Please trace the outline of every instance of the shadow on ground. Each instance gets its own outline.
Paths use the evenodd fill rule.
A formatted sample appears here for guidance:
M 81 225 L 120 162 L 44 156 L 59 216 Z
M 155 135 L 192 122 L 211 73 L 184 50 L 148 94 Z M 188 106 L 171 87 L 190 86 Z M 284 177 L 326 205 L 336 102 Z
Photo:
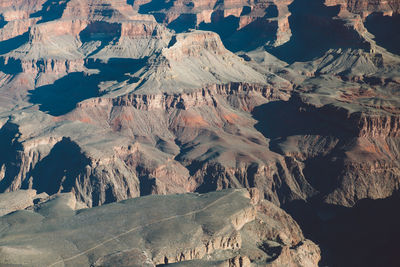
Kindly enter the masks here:
M 400 15 L 389 16 L 385 16 L 381 13 L 373 13 L 367 17 L 365 24 L 367 30 L 375 36 L 375 40 L 377 44 L 385 48 L 390 52 L 395 54 L 400 55 Z
M 29 174 L 32 178 L 32 188 L 37 190 L 38 193 L 45 192 L 50 195 L 57 193 L 61 189 L 62 192 L 70 192 L 74 185 L 80 174 L 84 173 L 85 168 L 90 162 L 82 153 L 80 147 L 69 139 L 64 137 L 62 140 L 53 147 L 48 156 L 42 159 Z
M 183 14 L 174 21 L 167 26 L 177 32 L 183 32 L 195 28 L 202 30 L 206 30 L 213 31 L 219 34 L 226 48 L 234 52 L 243 51 L 250 51 L 263 46 L 272 54 L 282 60 L 291 63 L 298 61 L 308 61 L 323 56 L 330 48 L 368 48 L 368 44 L 364 43 L 363 41 L 355 31 L 346 27 L 344 22 L 333 18 L 339 13 L 340 6 L 327 7 L 322 0 L 310 1 L 312 0 L 295 0 L 289 6 L 290 15 L 289 22 L 292 35 L 290 41 L 280 46 L 276 47 L 271 46 L 276 40 L 278 28 L 278 10 L 276 6 L 272 4 L 265 9 L 265 16 L 257 19 L 241 29 L 240 29 L 239 18 L 235 16 L 224 17 L 224 11 L 217 10 L 212 13 L 210 23 L 202 23 L 197 26 L 197 17 L 193 14 Z M 169 9 L 172 5 L 173 1 L 168 2 L 164 0 L 160 0 L 141 6 L 140 13 L 153 13 L 159 23 L 165 22 L 165 15 L 159 11 L 165 9 Z M 250 14 L 251 10 L 244 8 L 241 15 L 245 16 Z
M 295 141 L 297 135 L 302 136 L 303 140 L 307 136 L 315 142 L 323 140 L 321 144 L 323 150 L 330 149 L 325 153 L 316 155 L 305 160 L 304 165 L 303 173 L 309 184 L 315 189 L 323 195 L 327 195 L 338 187 L 345 168 L 345 148 L 357 138 L 357 128 L 346 117 L 346 113 L 336 109 L 328 107 L 319 109 L 301 104 L 296 97 L 292 97 L 289 101 L 278 101 L 270 102 L 255 108 L 253 112 L 253 117 L 259 122 L 255 124 L 255 128 L 267 138 L 270 139 L 269 146 L 270 150 L 279 154 L 285 155 L 287 137 L 292 137 Z
M 26 32 L 24 34 L 16 36 L 16 37 L 3 41 L 0 42 L 0 54 L 5 54 L 10 52 L 16 49 L 22 45 L 29 41 L 29 34 L 30 33 Z
M 16 140 L 19 135 L 19 130 L 18 125 L 13 124 L 8 122 L 0 130 L 0 172 L 3 172 L 3 177 L 0 181 L 0 192 L 4 192 L 13 184 L 14 178 L 18 176 L 20 165 L 20 158 L 19 153 L 22 149 L 22 145 Z
M 87 57 L 95 54 L 102 50 L 102 49 L 108 45 L 113 44 L 120 38 L 121 32 L 121 24 L 101 21 L 94 21 L 89 24 L 79 35 L 80 39 L 84 44 L 89 43 L 93 41 L 99 41 L 100 43 L 95 50 L 90 53 Z
M 140 13 L 144 14 L 151 13 L 162 10 L 163 9 L 167 9 L 173 6 L 173 2 L 175 1 L 158 0 L 154 0 L 146 4 L 140 6 L 139 10 L 139 14 Z M 134 1 L 130 0 L 128 0 L 128 4 L 133 4 Z
M 42 23 L 50 21 L 56 20 L 62 17 L 62 15 L 67 4 L 70 0 L 66 0 L 62 1 L 58 0 L 47 0 L 43 5 L 41 10 L 31 15 L 31 17 L 38 17 L 42 18 L 38 22 L 38 23 Z
M 0 15 L 0 29 L 4 27 L 8 22 L 6 21 L 5 20 L 3 15 Z
M 56 81 L 52 84 L 39 87 L 34 90 L 30 91 L 29 101 L 33 104 L 39 104 L 39 108 L 41 111 L 49 113 L 50 115 L 57 116 L 63 115 L 73 110 L 76 106 L 76 104 L 86 99 L 99 96 L 102 94 L 99 90 L 99 83 L 107 81 L 115 81 L 120 82 L 124 81 L 133 82 L 137 80 L 125 74 L 128 73 L 134 73 L 144 65 L 147 59 L 132 59 L 112 58 L 106 62 L 94 61 L 94 60 L 86 62 L 86 68 L 99 70 L 97 74 L 89 74 L 82 72 L 71 73 L 64 77 Z
M 289 18 L 289 22 L 292 33 L 290 41 L 276 48 L 268 48 L 269 52 L 280 59 L 286 62 L 291 63 L 298 61 L 308 61 L 323 56 L 330 48 L 345 48 L 349 47 L 356 48 L 361 48 L 365 46 L 355 31 L 349 29 L 344 26 L 344 22 L 333 19 L 339 12 L 340 6 L 329 7 L 325 6 L 323 0 L 312 1 L 308 0 L 296 0 L 288 7 L 291 14 Z
M 351 125 L 346 125 L 340 118 L 345 118 L 346 114 L 338 110 L 330 111 L 329 107 L 318 109 L 302 105 L 300 101 L 297 97 L 293 97 L 288 101 L 273 101 L 256 107 L 252 113 L 253 117 L 259 122 L 255 126 L 256 129 L 262 133 L 268 139 L 283 138 L 295 135 L 312 135 L 335 136 L 356 136 L 355 129 L 351 129 Z M 335 116 L 332 116 L 331 112 L 335 112 Z
M 307 201 L 299 200 L 290 202 L 282 207 L 299 223 L 306 237 L 312 240 L 320 246 L 322 251 L 322 259 L 320 266 L 348 267 L 346 266 L 398 266 L 398 241 L 400 237 L 400 216 L 397 211 L 400 204 L 400 194 L 396 193 L 390 198 L 379 200 L 360 200 L 354 208 L 347 208 L 342 206 L 323 204 L 322 196 L 327 195 L 339 186 L 340 180 L 345 174 L 345 163 L 346 157 L 343 149 L 358 136 L 347 120 L 343 119 L 339 110 L 337 116 L 332 116 L 331 110 L 305 109 L 305 105 L 299 105 L 295 97 L 287 102 L 283 101 L 272 102 L 259 106 L 254 111 L 252 116 L 259 121 L 255 126 L 263 135 L 270 139 L 271 150 L 279 152 L 279 144 L 289 136 L 300 135 L 320 135 L 325 138 L 332 137 L 340 142 L 327 154 L 305 160 L 303 173 L 307 180 L 320 194 Z
M 313 204 L 321 201 L 312 201 L 308 202 L 300 201 L 295 201 L 283 207 L 299 224 L 303 231 L 306 237 L 312 240 L 320 246 L 322 253 L 322 259 L 319 266 L 347 267 L 358 266 L 374 267 L 379 266 L 393 267 L 398 266 L 398 241 L 400 238 L 400 214 L 397 212 L 400 205 L 400 194 L 396 193 L 387 199 L 372 200 L 368 199 L 360 200 L 357 205 L 352 208 L 348 208 L 340 206 L 323 204 Z

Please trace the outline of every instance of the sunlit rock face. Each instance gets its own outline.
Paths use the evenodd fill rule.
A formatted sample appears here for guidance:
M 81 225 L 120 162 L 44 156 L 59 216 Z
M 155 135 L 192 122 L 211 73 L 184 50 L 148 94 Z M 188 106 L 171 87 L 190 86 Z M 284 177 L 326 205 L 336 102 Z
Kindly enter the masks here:
M 250 266 L 251 262 L 255 264 L 273 266 L 279 265 L 308 266 L 316 266 L 320 258 L 320 250 L 312 241 L 305 239 L 298 225 L 289 215 L 269 201 L 259 199 L 257 189 L 228 190 L 203 194 L 185 194 L 165 196 L 151 196 L 127 200 L 122 202 L 107 204 L 97 208 L 82 209 L 82 204 L 76 201 L 72 194 L 64 193 L 52 198 L 47 197 L 31 207 L 32 211 L 19 211 L 0 217 L 0 225 L 7 228 L 7 234 L 1 237 L 0 264 L 14 264 L 22 266 L 36 266 L 40 265 L 55 266 L 62 264 L 66 266 L 113 266 L 123 264 L 131 266 L 153 266 L 177 263 L 189 265 Z M 11 193 L 15 199 L 27 192 L 18 191 Z M 25 238 L 17 237 L 17 232 L 21 233 L 22 227 Z M 7 200 L 0 198 L 0 206 Z M 14 238 L 14 242 L 8 242 L 6 238 Z M 39 223 L 42 231 L 36 232 Z
M 322 249 L 322 264 L 330 265 L 343 252 L 331 242 L 337 228 L 332 228 L 331 235 L 319 232 L 341 220 L 343 207 L 356 211 L 363 201 L 393 198 L 400 186 L 400 107 L 399 98 L 400 76 L 399 1 L 308 1 L 304 0 L 282 1 L 176 1 L 21 0 L 17 1 L 0 1 L 0 151 L 0 191 L 7 194 L 15 192 L 24 196 L 14 205 L 4 208 L 4 213 L 28 208 L 59 194 L 69 194 L 80 207 L 93 207 L 142 196 L 193 193 L 206 193 L 229 188 L 256 188 L 261 200 L 271 204 L 258 207 L 264 215 L 274 204 L 288 211 Z M 232 254 L 223 260 L 230 266 L 240 266 L 240 262 L 255 263 L 258 253 L 265 262 L 264 252 L 274 258 L 272 265 L 316 265 L 320 256 L 312 243 L 297 241 L 286 248 L 275 248 L 273 242 L 264 244 L 257 253 Z M 161 264 L 191 259 L 202 261 L 204 247 L 198 244 L 191 250 L 176 254 L 143 255 L 135 250 L 132 255 L 114 253 L 110 259 L 137 257 Z M 237 235 L 219 241 L 229 247 L 236 247 Z M 328 207 L 334 209 L 333 217 L 319 216 Z M 373 243 L 378 252 L 392 243 Z M 98 259 L 97 266 L 112 265 L 106 258 Z M 309 214 L 310 222 L 298 214 Z M 287 228 L 278 224 L 277 232 Z M 334 263 L 346 266 L 346 260 Z

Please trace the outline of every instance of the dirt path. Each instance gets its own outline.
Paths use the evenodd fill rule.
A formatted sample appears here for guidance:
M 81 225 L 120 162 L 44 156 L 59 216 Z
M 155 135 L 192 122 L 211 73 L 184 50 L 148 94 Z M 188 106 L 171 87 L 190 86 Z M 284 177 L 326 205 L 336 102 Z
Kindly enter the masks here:
M 86 254 L 105 244 L 115 240 L 122 236 L 126 235 L 135 231 L 142 228 L 158 223 L 163 222 L 177 218 L 191 215 L 204 211 L 217 203 L 225 198 L 226 198 L 236 192 L 237 191 L 233 191 L 233 192 L 221 197 L 202 208 L 198 210 L 192 211 L 185 214 L 177 215 L 172 216 L 148 223 L 149 224 L 137 226 L 117 235 L 114 236 L 104 241 L 103 241 L 92 247 L 73 256 L 63 259 L 60 260 L 49 265 L 48 264 L 49 267 L 53 266 L 70 261 Z

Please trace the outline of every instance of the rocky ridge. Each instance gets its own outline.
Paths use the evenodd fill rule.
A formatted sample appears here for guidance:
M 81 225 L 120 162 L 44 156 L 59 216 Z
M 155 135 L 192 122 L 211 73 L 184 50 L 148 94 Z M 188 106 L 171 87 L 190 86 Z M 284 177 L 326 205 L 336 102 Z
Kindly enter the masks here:
M 57 118 L 43 118 L 47 128 L 84 123 L 90 128 L 101 127 L 106 135 L 118 139 L 115 133 L 137 140 L 145 150 L 162 151 L 165 159 L 175 158 L 173 166 L 178 166 L 182 184 L 191 179 L 205 181 L 203 171 L 196 174 L 197 170 L 208 170 L 207 165 L 192 167 L 205 161 L 180 153 L 177 147 L 188 146 L 188 150 L 201 129 L 211 126 L 217 128 L 225 124 L 223 132 L 215 135 L 223 139 L 222 133 L 231 135 L 242 127 L 252 127 L 257 124 L 249 117 L 256 107 L 274 100 L 287 100 L 294 85 L 300 82 L 290 76 L 262 71 L 256 65 L 264 62 L 247 61 L 226 50 L 218 36 L 210 32 L 197 31 L 179 34 L 174 34 L 156 23 L 151 15 L 143 14 L 147 3 L 130 6 L 122 1 L 103 5 L 95 1 L 84 3 L 69 1 L 57 6 L 48 1 L 38 10 L 39 3 L 13 8 L 27 12 L 19 16 L 9 14 L 11 7 L 5 7 L 3 18 L 8 22 L 29 17 L 40 19 L 29 29 L 27 42 L 3 55 L 4 88 L 17 88 L 3 96 L 17 101 L 21 98 L 39 105 L 39 110 L 48 112 Z M 382 85 L 396 87 L 397 81 L 389 76 L 377 85 L 373 77 L 393 73 L 397 58 L 382 52 L 368 35 L 358 20 L 357 24 L 349 24 L 348 28 L 358 34 L 358 38 L 378 49 L 371 53 L 362 49 L 340 51 L 331 50 L 325 56 L 311 64 L 295 63 L 287 68 L 291 74 L 301 69 L 308 72 L 305 77 L 297 74 L 297 79 L 303 79 L 300 96 L 290 101 L 304 103 L 295 105 L 306 113 L 324 113 L 338 121 L 342 117 L 347 123 L 348 134 L 354 137 L 397 137 L 398 121 L 395 99 L 387 100 L 391 93 L 384 90 Z M 45 102 L 53 81 L 59 88 L 80 77 L 76 73 L 91 81 L 81 86 L 94 88 L 88 96 L 71 95 L 77 99 L 60 110 L 55 109 L 60 105 Z M 270 161 L 267 157 L 280 158 L 278 166 L 282 166 L 285 179 L 294 179 L 287 171 L 292 168 L 304 168 L 292 166 L 293 162 L 307 160 L 304 156 L 293 161 L 284 158 L 275 151 L 262 159 L 263 165 Z M 15 181 L 4 181 L 3 190 L 17 189 L 24 184 L 29 187 L 33 185 L 26 176 L 33 168 L 20 171 L 20 178 Z M 216 188 L 251 184 L 237 173 L 239 182 L 225 177 L 237 172 L 233 170 L 218 172 L 225 175 Z M 212 5 L 194 6 L 186 3 L 189 9 L 185 9 L 180 2 L 174 2 L 173 7 L 156 11 L 162 13 L 175 12 L 179 9 L 184 12 L 204 10 Z M 131 120 L 145 120 L 153 116 L 157 118 L 163 117 L 165 128 L 155 125 L 145 129 Z M 306 197 L 315 194 L 304 176 L 299 190 L 291 189 L 299 196 Z M 232 157 L 224 153 L 209 171 L 217 166 L 232 168 Z M 130 194 L 124 193 L 120 194 L 114 189 L 110 191 L 118 199 L 139 194 L 136 189 L 130 188 Z M 235 7 L 226 2 L 216 9 L 232 15 Z M 8 133 L 9 125 L 15 125 L 15 119 L 10 118 L 3 129 L 4 135 L 21 134 L 14 130 Z M 140 166 L 136 163 L 126 169 L 149 170 L 160 164 L 151 163 L 152 167 Z M 266 197 L 282 203 L 284 197 L 266 191 Z M 113 65 L 128 69 L 126 73 L 109 73 Z M 117 151 L 128 151 L 129 143 L 109 150 L 111 155 Z M 63 140 L 63 136 L 51 137 L 48 142 L 50 147 Z M 338 95 L 333 91 L 337 83 L 349 89 Z M 27 160 L 28 164 L 16 164 L 20 166 L 34 166 L 46 153 L 36 159 Z M 254 148 L 262 142 L 267 146 L 269 141 L 260 136 L 255 138 Z M 208 107 L 215 109 L 216 117 L 201 114 Z M 147 189 L 147 192 L 172 192 L 163 185 L 163 189 Z M 68 41 L 61 54 L 57 44 L 60 40 Z M 57 18 L 45 18 L 52 9 L 57 9 Z M 296 3 L 282 3 L 290 6 L 290 10 L 297 12 Z M 196 182 L 182 190 L 197 190 Z M 242 83 L 235 90 L 231 90 L 231 83 Z M 321 88 L 320 83 L 332 84 L 332 88 Z M 259 89 L 240 92 L 241 87 Z M 181 134 L 188 134 L 192 138 L 179 139 Z M 136 161 L 124 155 L 122 161 Z M 251 12 L 257 13 L 259 7 L 255 4 Z M 331 73 L 340 76 L 335 80 L 330 78 Z M 260 52 L 249 52 L 250 59 Z M 220 92 L 220 86 L 229 88 L 224 92 Z M 241 120 L 241 127 L 231 125 Z M 93 198 L 84 193 L 79 198 Z M 246 167 L 238 173 L 249 173 Z M 133 42 L 136 49 L 127 49 Z M 198 155 L 195 150 L 185 154 Z M 15 74 L 7 73 L 14 69 L 18 70 Z M 364 88 L 373 83 L 373 89 Z M 142 49 L 145 42 L 150 48 Z M 37 89 L 26 94 L 33 86 Z M 270 134 L 262 132 L 268 140 Z M 7 32 L 7 28 L 3 25 L 2 32 Z M 142 111 L 155 113 L 150 116 Z M 73 143 L 78 143 L 76 134 L 74 139 Z M 103 195 L 99 203 L 106 201 Z M 238 154 L 252 155 L 242 151 Z M 205 146 L 199 151 L 208 151 Z M 196 67 L 187 69 L 188 64 Z M 338 18 L 344 19 L 340 12 Z M 25 151 L 26 156 L 33 153 Z M 18 146 L 17 142 L 9 147 Z M 110 156 L 115 159 L 121 156 Z
M 259 60 L 259 50 L 248 53 L 249 61 L 227 51 L 216 33 L 198 31 L 176 34 L 156 23 L 151 15 L 145 15 L 142 7 L 118 2 L 102 5 L 95 1 L 86 3 L 69 1 L 57 7 L 59 18 L 45 19 L 47 12 L 56 8 L 53 3 L 44 4 L 41 11 L 34 9 L 38 5 L 24 6 L 28 13 L 22 17 L 7 15 L 7 21 L 33 17 L 41 19 L 30 28 L 27 42 L 3 55 L 3 70 L 17 69 L 16 74 L 4 73 L 4 88 L 15 88 L 4 97 L 39 104 L 39 110 L 50 113 L 54 118 L 25 111 L 6 120 L 1 132 L 10 139 L 4 141 L 11 150 L 18 148 L 13 160 L 16 167 L 12 172 L 3 167 L 2 190 L 14 190 L 22 187 L 54 192 L 73 190 L 78 198 L 90 206 L 150 193 L 182 192 L 258 185 L 266 198 L 281 204 L 296 198 L 307 198 L 321 192 L 312 177 L 305 176 L 306 163 L 328 153 L 320 150 L 328 146 L 349 155 L 364 153 L 365 146 L 353 146 L 353 141 L 362 144 L 370 143 L 370 138 L 380 137 L 383 141 L 371 143 L 375 151 L 389 150 L 393 153 L 384 161 L 377 161 L 368 147 L 371 161 L 365 166 L 360 166 L 353 156 L 345 158 L 351 170 L 369 170 L 375 166 L 388 166 L 388 177 L 397 177 L 396 150 L 399 119 L 392 93 L 383 87 L 396 88 L 397 80 L 393 77 L 398 58 L 385 52 L 374 43 L 360 21 L 347 26 L 358 35 L 357 39 L 376 47 L 373 52 L 361 48 L 329 51 L 321 58 L 308 63 L 295 63 L 288 67 L 275 65 L 283 71 L 277 74 L 260 69 L 264 62 Z M 338 136 L 330 134 L 331 128 L 310 130 L 313 137 L 306 137 L 326 145 L 313 148 L 313 154 L 294 155 L 286 142 L 274 141 L 277 136 L 271 129 L 287 136 L 283 129 L 274 129 L 274 121 L 262 121 L 259 112 L 275 104 L 269 102 L 276 101 L 284 106 L 292 105 L 297 108 L 282 116 L 305 117 L 307 128 L 311 122 L 308 118 L 317 117 L 325 123 L 330 123 L 325 117 L 330 117 L 338 128 L 343 127 L 347 130 Z M 62 175 L 51 190 L 40 188 L 41 182 L 35 182 L 35 164 L 52 155 L 51 150 L 68 142 L 77 146 L 74 150 L 85 159 L 79 168 L 79 178 L 67 182 L 69 189 L 65 189 L 66 178 Z M 88 77 L 82 88 L 92 88 L 88 95 L 66 95 L 63 88 L 80 77 Z M 333 201 L 350 206 L 354 199 L 373 196 L 356 193 L 334 193 Z M 77 133 L 73 127 L 83 124 L 89 133 L 101 131 L 98 142 L 88 142 L 90 134 Z M 32 127 L 21 125 L 28 120 L 39 118 L 44 126 L 32 133 Z M 58 38 L 70 43 L 68 52 L 56 48 Z M 95 159 L 106 146 L 109 160 Z M 397 188 L 397 181 L 392 186 L 383 190 L 385 197 Z M 232 150 L 232 143 L 253 147 L 244 149 Z M 57 87 L 50 103 L 46 99 L 53 90 L 52 81 Z M 109 170 L 99 180 L 97 168 Z M 182 3 L 176 2 L 172 8 L 159 11 L 178 10 Z M 276 177 L 276 183 L 267 182 L 264 177 Z M 219 7 L 230 15 L 229 4 Z M 297 13 L 296 4 L 285 3 Z M 270 123 L 269 130 L 265 131 L 259 127 Z M 282 186 L 290 188 L 290 195 L 284 190 L 280 193 Z M 306 74 L 293 76 L 296 72 L 305 70 Z M 302 133 L 306 127 L 299 125 L 298 133 Z M 127 69 L 121 73 L 112 70 L 118 68 Z M 335 90 L 338 85 L 342 88 L 339 94 Z M 3 159 L 6 167 L 10 159 Z M 135 44 L 135 49 L 129 48 L 129 44 Z M 36 89 L 26 93 L 33 85 Z M 20 136 L 16 140 L 7 136 Z M 375 77 L 385 77 L 378 82 Z M 363 191 L 371 191 L 368 185 Z M 59 127 L 61 135 L 55 134 Z M 346 18 L 339 13 L 340 20 Z M 4 118 L 11 113 L 5 111 Z M 103 145 L 107 142 L 116 146 Z M 113 167 L 105 167 L 102 162 Z
M 16 212 L 0 217 L 0 224 L 3 230 L 1 235 L 0 258 L 1 264 L 17 264 L 23 266 L 57 265 L 72 266 L 83 265 L 104 266 L 135 264 L 134 266 L 154 266 L 177 263 L 182 266 L 206 265 L 223 266 L 249 266 L 251 261 L 253 266 L 274 266 L 284 264 L 303 266 L 316 266 L 319 259 L 319 249 L 314 243 L 305 239 L 296 223 L 282 210 L 266 200 L 259 202 L 257 190 L 251 189 L 251 194 L 245 190 L 228 190 L 203 195 L 193 194 L 175 195 L 158 197 L 154 196 L 132 199 L 91 209 L 77 209 L 72 194 L 62 194 L 37 204 L 26 210 Z M 102 235 L 107 231 L 107 236 Z
M 364 199 L 377 199 L 391 197 L 399 189 L 399 53 L 396 49 L 389 25 L 397 23 L 397 2 L 346 1 L 313 1 L 306 9 L 304 1 L 207 2 L 174 1 L 157 3 L 153 1 L 17 1 L 13 6 L 4 0 L 0 12 L 0 144 L 6 152 L 0 155 L 0 190 L 4 192 L 33 189 L 50 195 L 71 191 L 76 199 L 90 207 L 150 194 L 201 193 L 228 188 L 257 187 L 262 198 L 286 209 L 298 201 L 352 207 Z M 291 257 L 290 250 L 282 254 L 283 260 Z

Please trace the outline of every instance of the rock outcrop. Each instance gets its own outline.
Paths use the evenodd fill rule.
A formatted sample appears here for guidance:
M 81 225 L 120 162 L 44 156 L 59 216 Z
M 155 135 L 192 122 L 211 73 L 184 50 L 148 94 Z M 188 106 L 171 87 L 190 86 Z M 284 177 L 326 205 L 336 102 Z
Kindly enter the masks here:
M 328 5 L 341 5 L 342 8 L 344 8 L 353 13 L 359 14 L 363 17 L 367 17 L 369 15 L 374 12 L 379 12 L 388 15 L 398 14 L 400 10 L 400 3 L 398 0 L 384 1 L 379 1 L 357 0 L 347 0 L 342 1 L 332 0 L 327 0 L 326 3 Z
M 400 188 L 400 108 L 399 88 L 400 52 L 395 24 L 400 26 L 397 1 L 306 1 L 302 0 L 264 1 L 155 1 L 151 0 L 129 1 L 71 0 L 67 1 L 20 0 L 0 2 L 0 192 L 19 195 L 16 207 L 10 206 L 4 213 L 27 207 L 38 207 L 32 190 L 50 197 L 66 193 L 71 201 L 92 207 L 132 198 L 155 194 L 205 193 L 228 188 L 258 188 L 261 204 L 252 205 L 261 212 L 239 211 L 244 221 L 238 217 L 226 228 L 217 228 L 224 235 L 210 236 L 185 250 L 167 251 L 162 247 L 152 252 L 130 247 L 108 252 L 94 261 L 89 256 L 83 260 L 99 266 L 115 265 L 115 261 L 130 262 L 137 258 L 144 265 L 171 263 L 201 265 L 206 263 L 204 256 L 212 255 L 214 262 L 234 266 L 267 262 L 273 265 L 314 265 L 319 258 L 314 246 L 301 235 L 296 223 L 275 206 L 290 210 L 291 205 L 306 202 L 312 206 L 333 205 L 350 208 L 367 199 L 391 198 Z M 230 253 L 247 246 L 251 247 L 243 254 Z M 271 213 L 283 224 L 261 215 Z M 242 232 L 247 231 L 252 240 L 244 240 Z M 27 259 L 37 252 L 26 249 Z M 196 228 L 200 234 L 207 234 L 208 229 Z M 3 249 L 12 255 L 15 247 Z M 47 205 L 63 202 L 52 199 Z M 254 239 L 262 245 L 255 248 Z M 145 236 L 140 244 L 148 244 Z
M 46 193 L 37 195 L 35 190 L 18 190 L 20 191 L 15 191 L 7 193 L 0 194 L 0 216 L 8 214 L 18 210 L 23 210 L 34 205 L 34 203 L 40 201 L 41 199 L 45 199 L 49 196 Z
M 149 13 L 153 14 L 157 21 L 164 24 L 178 32 L 190 29 L 201 29 L 214 30 L 228 39 L 232 40 L 232 48 L 238 49 L 242 49 L 250 44 L 237 43 L 241 37 L 253 38 L 255 40 L 247 40 L 255 44 L 259 42 L 273 46 L 278 46 L 288 41 L 291 37 L 291 33 L 288 19 L 290 15 L 288 7 L 293 0 L 281 1 L 202 1 L 201 3 L 197 1 L 177 1 L 160 1 L 160 3 L 154 3 L 151 1 L 134 1 L 132 6 L 142 14 Z
M 323 57 L 308 63 L 295 63 L 289 68 L 274 66 L 275 75 L 263 68 L 256 51 L 241 58 L 227 50 L 217 34 L 204 31 L 192 31 L 176 35 L 144 13 L 151 3 L 134 3 L 133 7 L 122 2 L 106 4 L 70 1 L 57 7 L 57 17 L 47 18 L 47 14 L 56 7 L 50 3 L 45 3 L 40 11 L 34 3 L 23 16 L 2 16 L 8 21 L 29 17 L 41 20 L 29 28 L 27 40 L 3 55 L 4 85 L 8 105 L 39 104 L 39 111 L 48 112 L 51 116 L 24 111 L 9 118 L 2 128 L 3 141 L 9 152 L 1 161 L 3 172 L 1 191 L 33 188 L 41 192 L 53 193 L 73 191 L 79 200 L 91 206 L 151 193 L 165 194 L 197 191 L 202 192 L 230 187 L 257 186 L 265 198 L 282 205 L 295 199 L 306 199 L 319 194 L 327 201 L 348 206 L 363 198 L 387 197 L 398 188 L 397 145 L 399 119 L 396 100 L 390 90 L 395 90 L 397 82 L 392 73 L 399 60 L 378 50 L 372 53 L 362 49 L 330 50 Z M 81 157 L 81 163 L 68 166 L 50 166 L 49 162 L 58 160 L 61 148 L 69 150 L 72 157 Z M 181 2 L 174 2 L 173 7 L 159 10 L 155 13 L 196 12 L 207 9 L 210 5 L 183 7 Z M 342 155 L 326 179 L 316 178 L 322 175 L 313 165 L 322 160 L 328 165 L 338 154 Z M 215 10 L 225 10 L 226 17 L 233 15 L 258 14 L 262 3 L 255 4 L 248 14 L 242 6 L 238 12 L 226 3 Z M 282 127 L 273 117 L 278 114 L 272 106 L 294 106 L 282 115 L 292 127 Z M 372 43 L 363 27 L 349 24 L 357 39 Z M 376 180 L 374 172 L 384 170 L 384 181 L 381 187 L 373 189 Z M 310 9 L 324 11 L 319 15 L 327 24 L 331 18 L 325 14 L 326 8 L 316 4 Z M 298 10 L 298 2 L 289 7 L 298 16 L 309 12 Z M 68 86 L 79 81 L 80 85 L 72 93 Z M 43 182 L 51 175 L 55 176 L 50 186 Z M 315 118 L 328 128 L 312 125 Z M 353 177 L 363 177 L 361 188 Z M 69 43 L 60 50 L 57 44 L 61 41 Z M 294 73 L 304 70 L 306 75 L 293 77 Z M 362 163 L 357 159 L 359 155 L 368 155 Z M 44 166 L 53 169 L 43 176 Z M 96 142 L 90 141 L 94 132 L 98 137 Z M 167 25 L 173 21 L 166 16 L 165 21 Z M 274 140 L 281 137 L 290 137 L 289 140 Z M 66 170 L 74 175 L 63 175 Z M 36 127 L 39 120 L 43 126 Z M 365 90 L 364 84 L 372 87 Z M 11 114 L 5 111 L 5 118 Z M 87 129 L 81 133 L 78 128 Z
M 264 266 L 273 266 L 285 264 L 296 266 L 317 266 L 319 259 L 319 249 L 314 243 L 305 239 L 296 223 L 282 210 L 265 200 L 258 204 L 256 197 L 257 191 L 252 188 L 251 195 L 245 190 L 226 190 L 203 195 L 193 194 L 162 196 L 153 196 L 133 199 L 96 208 L 75 210 L 75 205 L 67 195 L 61 195 L 34 206 L 32 211 L 18 211 L 0 218 L 0 224 L 3 230 L 1 235 L 0 264 L 16 264 L 22 266 L 56 265 L 73 266 L 91 265 L 96 266 L 111 266 L 134 263 L 134 266 L 155 266 L 165 264 L 179 263 L 185 266 L 202 265 L 235 266 L 250 266 L 250 262 Z

